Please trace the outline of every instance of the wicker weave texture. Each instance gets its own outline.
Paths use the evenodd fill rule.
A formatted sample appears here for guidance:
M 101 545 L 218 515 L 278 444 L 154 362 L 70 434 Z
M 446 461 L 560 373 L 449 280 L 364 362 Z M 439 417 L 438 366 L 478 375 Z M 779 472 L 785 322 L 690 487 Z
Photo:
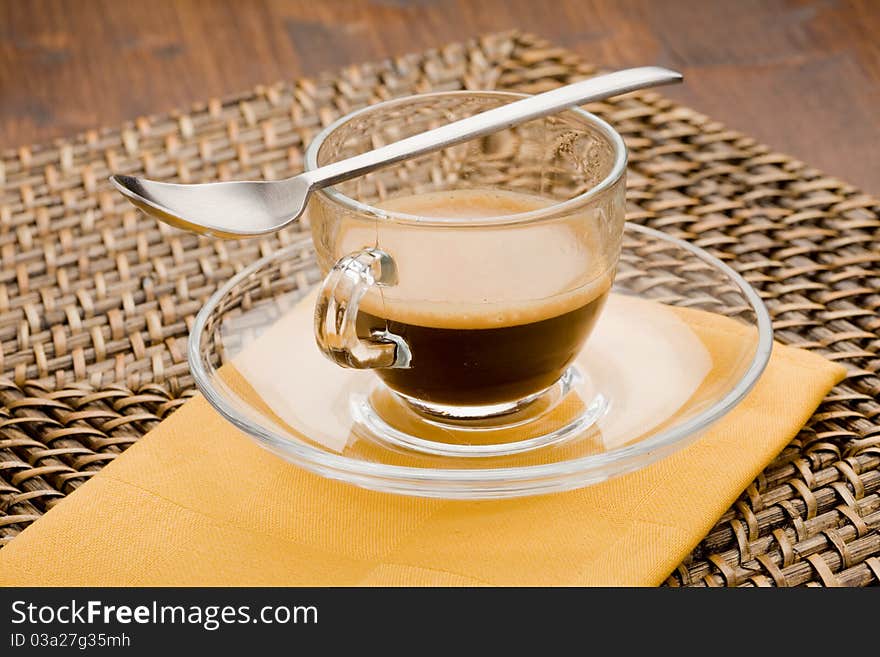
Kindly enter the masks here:
M 216 286 L 254 260 L 297 238 L 298 225 L 269 238 L 225 243 L 168 228 L 132 209 L 105 181 L 111 171 L 182 181 L 285 177 L 301 170 L 303 149 L 319 129 L 350 109 L 390 97 L 433 90 L 498 87 L 536 92 L 589 75 L 595 70 L 568 52 L 527 34 L 499 34 L 434 50 L 206 102 L 184 112 L 138 119 L 117 129 L 97 129 L 73 139 L 2 153 L 0 166 L 0 543 L 11 539 L 187 399 L 194 387 L 186 365 L 186 336 L 195 314 Z M 770 308 L 779 340 L 817 351 L 848 366 L 849 378 L 832 392 L 798 437 L 755 481 L 667 582 L 672 586 L 877 585 L 880 579 L 880 206 L 876 199 L 650 91 L 588 106 L 615 126 L 629 145 L 628 218 L 693 242 L 728 262 L 758 289 Z

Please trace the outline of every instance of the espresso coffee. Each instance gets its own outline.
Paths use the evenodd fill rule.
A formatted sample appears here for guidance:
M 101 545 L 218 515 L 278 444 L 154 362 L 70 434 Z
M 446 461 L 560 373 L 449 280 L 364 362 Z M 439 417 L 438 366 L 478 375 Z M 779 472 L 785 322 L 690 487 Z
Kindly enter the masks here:
M 390 388 L 404 395 L 429 403 L 460 406 L 489 405 L 514 401 L 542 391 L 558 380 L 580 351 L 603 306 L 611 283 L 610 266 L 602 260 L 601 250 L 582 219 L 521 227 L 481 225 L 464 235 L 460 225 L 453 230 L 436 223 L 415 229 L 394 223 L 392 217 L 371 230 L 351 229 L 343 238 L 347 250 L 373 245 L 389 253 L 398 267 L 399 285 L 370 291 L 362 300 L 358 316 L 358 333 L 363 337 L 386 330 L 402 337 L 411 350 L 411 367 L 375 370 Z M 456 217 L 484 218 L 539 210 L 550 204 L 546 199 L 506 192 L 461 190 L 394 199 L 378 207 L 423 218 Z
M 558 316 L 517 325 L 494 328 L 450 328 L 423 326 L 361 313 L 358 320 L 366 327 L 382 327 L 402 337 L 410 347 L 413 355 L 411 368 L 377 370 L 377 374 L 393 389 L 408 396 L 435 403 L 457 405 L 487 405 L 519 399 L 545 389 L 557 381 L 580 350 L 604 301 L 604 295 L 580 307 Z

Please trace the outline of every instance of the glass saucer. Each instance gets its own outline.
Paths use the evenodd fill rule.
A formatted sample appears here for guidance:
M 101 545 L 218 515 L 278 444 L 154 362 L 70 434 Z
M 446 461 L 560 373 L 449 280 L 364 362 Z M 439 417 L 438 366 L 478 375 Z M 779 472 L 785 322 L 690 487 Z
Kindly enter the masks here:
M 301 240 L 247 267 L 216 292 L 197 316 L 190 335 L 189 364 L 199 390 L 222 415 L 274 454 L 322 475 L 374 490 L 427 497 L 470 499 L 511 497 L 561 491 L 586 486 L 645 466 L 692 442 L 738 403 L 754 385 L 770 358 L 773 332 L 766 308 L 749 284 L 725 264 L 696 247 L 643 226 L 627 224 L 616 281 L 605 308 L 585 346 L 556 388 L 524 416 L 494 427 L 451 426 L 417 413 L 370 372 L 339 368 L 321 355 L 313 338 L 314 295 L 321 278 L 309 239 Z

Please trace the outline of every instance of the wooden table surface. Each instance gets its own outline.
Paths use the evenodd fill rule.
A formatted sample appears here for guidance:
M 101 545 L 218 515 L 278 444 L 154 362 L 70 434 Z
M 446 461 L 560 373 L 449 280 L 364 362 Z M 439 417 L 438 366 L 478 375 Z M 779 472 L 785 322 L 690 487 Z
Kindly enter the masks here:
M 144 2 L 105 0 L 0 0 L 0 148 L 22 145 L 173 108 L 280 79 L 307 75 L 353 63 L 423 49 L 482 33 L 517 28 L 544 36 L 608 68 L 657 62 L 684 71 L 687 83 L 664 93 L 868 191 L 880 195 L 880 44 L 880 0 L 261 0 L 151 0 Z

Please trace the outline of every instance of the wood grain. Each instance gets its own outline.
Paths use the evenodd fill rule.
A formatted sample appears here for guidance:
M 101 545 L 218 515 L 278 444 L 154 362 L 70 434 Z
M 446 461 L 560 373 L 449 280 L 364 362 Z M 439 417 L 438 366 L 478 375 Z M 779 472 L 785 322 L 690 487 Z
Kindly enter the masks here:
M 153 0 L 143 3 L 106 0 L 0 0 L 0 147 L 14 147 L 173 108 L 280 79 L 307 75 L 361 61 L 422 49 L 486 32 L 517 28 L 542 35 L 605 67 L 658 62 L 684 71 L 687 83 L 667 94 L 773 146 L 875 193 L 880 191 L 880 46 L 873 35 L 880 33 L 880 0 L 722 0 L 701 2 L 692 0 L 371 0 Z

